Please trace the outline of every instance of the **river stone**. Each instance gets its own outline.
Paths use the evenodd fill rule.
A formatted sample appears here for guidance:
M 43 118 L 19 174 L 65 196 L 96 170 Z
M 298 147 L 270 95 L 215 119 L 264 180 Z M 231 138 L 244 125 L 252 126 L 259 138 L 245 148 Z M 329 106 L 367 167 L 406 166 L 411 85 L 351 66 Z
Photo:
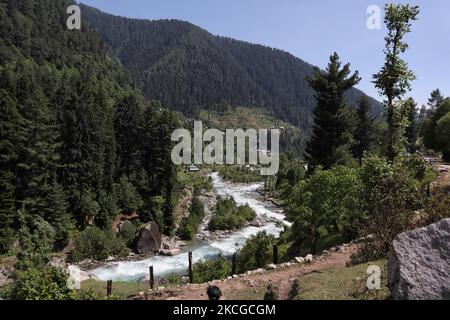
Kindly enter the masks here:
M 137 239 L 136 244 L 136 251 L 140 254 L 146 254 L 154 252 L 159 252 L 161 248 L 161 235 L 159 231 L 158 225 L 153 221 L 151 221 L 140 228 Z
M 446 219 L 426 227 L 403 233 L 397 236 L 393 242 L 393 249 L 390 256 L 388 264 L 388 281 L 393 299 L 406 300 L 433 300 L 450 299 L 450 219 Z

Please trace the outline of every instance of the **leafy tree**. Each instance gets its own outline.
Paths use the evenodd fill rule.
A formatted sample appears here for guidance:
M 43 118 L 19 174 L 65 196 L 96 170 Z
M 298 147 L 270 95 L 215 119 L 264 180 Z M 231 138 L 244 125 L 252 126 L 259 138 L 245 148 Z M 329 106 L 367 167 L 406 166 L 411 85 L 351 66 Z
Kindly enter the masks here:
M 125 248 L 123 242 L 109 231 L 105 231 L 95 227 L 88 227 L 80 233 L 75 242 L 75 249 L 72 253 L 72 259 L 75 261 L 80 261 L 87 258 L 90 258 L 98 260 L 103 260 L 107 258 L 111 255 L 123 255 L 125 252 Z
M 326 169 L 330 169 L 333 165 L 344 161 L 350 146 L 351 125 L 348 121 L 348 110 L 345 104 L 344 97 L 345 92 L 361 81 L 357 72 L 350 76 L 350 65 L 346 64 L 342 69 L 338 54 L 334 53 L 331 57 L 325 73 L 318 68 L 315 68 L 313 77 L 307 79 L 309 83 L 316 93 L 316 97 L 317 103 L 314 109 L 314 123 L 312 137 L 306 148 L 307 158 L 312 167 L 321 165 Z
M 352 149 L 354 155 L 358 160 L 360 167 L 362 164 L 362 160 L 365 152 L 369 151 L 372 140 L 372 134 L 373 120 L 369 114 L 370 106 L 369 101 L 367 97 L 362 97 L 360 100 L 357 111 L 357 122 L 356 129 L 354 133 L 354 143 Z
M 439 138 L 436 134 L 437 124 L 440 119 L 450 112 L 450 99 L 445 99 L 441 104 L 437 105 L 429 117 L 424 120 L 421 125 L 420 133 L 426 148 L 435 150 L 436 151 L 442 151 L 441 145 L 439 139 Z
M 312 254 L 316 253 L 318 243 L 321 238 L 320 228 L 325 228 L 335 232 L 345 232 L 349 237 L 354 236 L 356 232 L 354 222 L 360 210 L 360 201 L 361 183 L 359 179 L 358 172 L 354 169 L 338 166 L 328 171 L 321 170 L 317 170 L 309 179 L 301 181 L 293 188 L 291 193 L 288 198 L 287 209 L 287 215 L 288 219 L 294 222 L 291 231 L 294 235 L 297 243 L 306 244 Z
M 367 236 L 371 235 L 372 239 L 364 245 L 359 254 L 355 257 L 355 261 L 372 261 L 383 257 L 389 252 L 393 239 L 400 233 L 411 227 L 412 219 L 414 212 L 420 205 L 420 196 L 417 189 L 405 168 L 401 163 L 392 164 L 385 159 L 372 156 L 364 162 L 362 169 L 361 176 L 363 187 L 361 190 L 362 204 L 363 205 L 359 219 L 355 223 L 358 227 L 361 236 Z
M 390 161 L 393 161 L 397 153 L 395 149 L 395 111 L 396 105 L 395 100 L 400 99 L 410 88 L 410 82 L 415 79 L 413 72 L 409 70 L 406 62 L 400 58 L 400 54 L 404 53 L 407 49 L 408 45 L 404 40 L 405 35 L 411 31 L 412 21 L 416 20 L 419 13 L 419 7 L 400 4 L 386 4 L 385 9 L 385 23 L 389 32 L 385 40 L 385 63 L 381 70 L 373 76 L 373 81 L 380 94 L 386 96 L 385 106 L 386 110 L 388 127 L 387 138 L 387 155 Z
M 62 271 L 56 268 L 51 267 L 36 268 L 31 268 L 25 271 L 19 271 L 16 277 L 16 281 L 9 295 L 9 298 L 15 300 L 71 300 L 75 298 L 74 292 L 68 288 L 67 283 L 68 276 Z
M 442 151 L 444 161 L 450 162 L 450 112 L 449 112 L 437 122 L 436 132 L 436 136 L 439 146 L 439 147 Z

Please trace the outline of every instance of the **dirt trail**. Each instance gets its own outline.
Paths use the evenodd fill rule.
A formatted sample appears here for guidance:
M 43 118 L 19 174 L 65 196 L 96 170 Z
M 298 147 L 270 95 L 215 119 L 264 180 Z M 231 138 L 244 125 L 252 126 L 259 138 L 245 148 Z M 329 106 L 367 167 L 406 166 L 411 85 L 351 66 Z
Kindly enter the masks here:
M 356 245 L 349 245 L 351 246 L 342 247 L 339 251 L 322 256 L 310 263 L 296 263 L 288 267 L 281 268 L 260 273 L 242 276 L 229 280 L 213 281 L 212 284 L 218 286 L 221 290 L 223 294 L 223 299 L 227 301 L 227 297 L 233 297 L 238 292 L 244 290 L 250 290 L 266 286 L 270 281 L 275 287 L 279 287 L 280 299 L 287 299 L 288 294 L 291 289 L 293 280 L 305 274 L 321 270 L 338 267 L 345 267 L 346 263 L 350 261 L 350 257 L 357 249 Z M 149 299 L 165 299 L 188 300 L 207 300 L 205 292 L 208 284 L 196 284 L 194 285 L 186 285 L 176 288 L 169 288 L 154 292 L 149 295 Z

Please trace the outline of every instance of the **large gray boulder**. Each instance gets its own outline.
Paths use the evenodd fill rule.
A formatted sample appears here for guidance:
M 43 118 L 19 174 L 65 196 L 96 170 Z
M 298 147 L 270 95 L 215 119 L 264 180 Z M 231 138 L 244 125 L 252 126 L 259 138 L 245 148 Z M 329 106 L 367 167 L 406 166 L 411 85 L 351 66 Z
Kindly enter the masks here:
M 153 221 L 146 224 L 140 228 L 137 239 L 136 244 L 136 251 L 140 254 L 146 254 L 154 252 L 155 253 L 159 252 L 161 248 L 161 235 L 159 231 L 158 225 Z
M 388 281 L 393 299 L 406 300 L 450 300 L 450 219 L 446 219 L 426 227 L 403 233 L 397 236 L 393 242 L 393 249 L 390 256 L 388 264 Z

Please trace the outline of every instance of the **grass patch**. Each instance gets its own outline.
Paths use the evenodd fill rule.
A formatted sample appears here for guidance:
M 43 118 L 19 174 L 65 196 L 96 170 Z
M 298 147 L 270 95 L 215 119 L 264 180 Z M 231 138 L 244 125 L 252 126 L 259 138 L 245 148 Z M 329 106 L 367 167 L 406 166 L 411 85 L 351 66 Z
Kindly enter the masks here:
M 386 299 L 389 297 L 389 290 L 387 286 L 387 272 L 386 261 L 382 260 L 374 262 L 367 263 L 345 268 L 334 268 L 311 273 L 299 278 L 300 284 L 300 292 L 295 299 L 308 300 L 363 300 Z M 382 269 L 381 290 L 366 290 L 366 284 L 368 276 L 366 270 L 369 265 L 378 265 Z
M 137 294 L 142 291 L 145 291 L 149 289 L 149 285 L 144 283 L 132 282 L 113 281 L 112 288 L 112 294 L 116 297 L 122 299 L 126 299 L 131 296 Z M 87 292 L 91 291 L 99 299 L 106 299 L 107 287 L 107 281 L 98 281 L 90 279 L 82 282 L 81 287 L 82 290 Z
M 379 300 L 389 299 L 390 293 L 387 284 L 387 273 L 386 260 L 382 260 L 349 267 L 332 268 L 314 272 L 304 275 L 298 278 L 299 284 L 299 294 L 293 299 L 300 300 Z M 263 286 L 231 293 L 227 295 L 227 299 L 232 300 L 262 300 L 266 291 L 266 286 Z M 381 290 L 367 290 L 366 287 L 367 276 L 366 272 L 368 265 L 378 265 L 382 269 L 381 286 Z

